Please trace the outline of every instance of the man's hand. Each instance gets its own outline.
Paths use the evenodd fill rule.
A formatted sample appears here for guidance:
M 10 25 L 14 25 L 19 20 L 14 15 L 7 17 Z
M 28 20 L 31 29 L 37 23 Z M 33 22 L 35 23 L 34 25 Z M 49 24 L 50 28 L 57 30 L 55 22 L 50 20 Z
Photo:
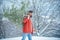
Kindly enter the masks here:
M 37 30 L 33 29 L 33 33 L 36 33 L 36 31 Z
M 29 14 L 28 16 L 27 14 L 28 20 L 30 18 Z

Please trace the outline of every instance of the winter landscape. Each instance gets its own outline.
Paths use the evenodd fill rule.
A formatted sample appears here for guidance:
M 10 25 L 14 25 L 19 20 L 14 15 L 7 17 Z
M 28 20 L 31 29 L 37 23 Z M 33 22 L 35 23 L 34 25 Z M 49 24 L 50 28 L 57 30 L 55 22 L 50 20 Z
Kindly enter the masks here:
M 33 27 L 36 29 L 34 30 L 38 30 L 34 33 L 33 32 L 33 36 L 32 39 L 35 40 L 60 40 L 60 0 L 0 0 L 0 40 L 21 40 L 22 36 L 22 19 L 25 14 L 26 16 L 27 11 L 29 10 L 33 10 L 33 18 L 32 16 Z M 28 38 L 25 39 L 28 40 Z

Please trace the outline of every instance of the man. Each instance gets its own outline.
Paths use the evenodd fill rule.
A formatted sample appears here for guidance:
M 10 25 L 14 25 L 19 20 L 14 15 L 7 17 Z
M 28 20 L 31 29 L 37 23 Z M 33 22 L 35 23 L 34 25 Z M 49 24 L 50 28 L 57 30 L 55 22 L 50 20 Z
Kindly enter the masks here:
M 30 19 L 32 16 L 33 11 L 28 11 L 28 12 L 27 16 L 24 17 L 23 22 L 23 35 L 22 40 L 25 40 L 26 39 L 26 35 L 27 36 L 29 40 L 32 40 L 32 36 L 33 30 L 31 19 Z

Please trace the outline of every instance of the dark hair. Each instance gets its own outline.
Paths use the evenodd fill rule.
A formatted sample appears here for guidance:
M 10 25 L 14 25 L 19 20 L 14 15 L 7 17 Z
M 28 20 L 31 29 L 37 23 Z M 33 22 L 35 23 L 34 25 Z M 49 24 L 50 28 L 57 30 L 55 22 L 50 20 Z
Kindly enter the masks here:
M 27 12 L 32 13 L 34 12 L 30 10 L 30 11 Z

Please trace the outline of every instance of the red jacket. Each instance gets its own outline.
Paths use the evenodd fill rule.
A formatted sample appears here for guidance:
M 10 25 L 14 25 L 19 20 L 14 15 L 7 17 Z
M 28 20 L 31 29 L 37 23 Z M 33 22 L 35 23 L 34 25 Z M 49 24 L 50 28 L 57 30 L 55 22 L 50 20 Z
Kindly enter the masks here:
M 23 25 L 24 23 L 23 28 L 23 32 L 26 33 L 33 33 L 33 30 L 32 23 L 29 17 L 29 19 L 27 18 L 25 18 L 23 21 Z

